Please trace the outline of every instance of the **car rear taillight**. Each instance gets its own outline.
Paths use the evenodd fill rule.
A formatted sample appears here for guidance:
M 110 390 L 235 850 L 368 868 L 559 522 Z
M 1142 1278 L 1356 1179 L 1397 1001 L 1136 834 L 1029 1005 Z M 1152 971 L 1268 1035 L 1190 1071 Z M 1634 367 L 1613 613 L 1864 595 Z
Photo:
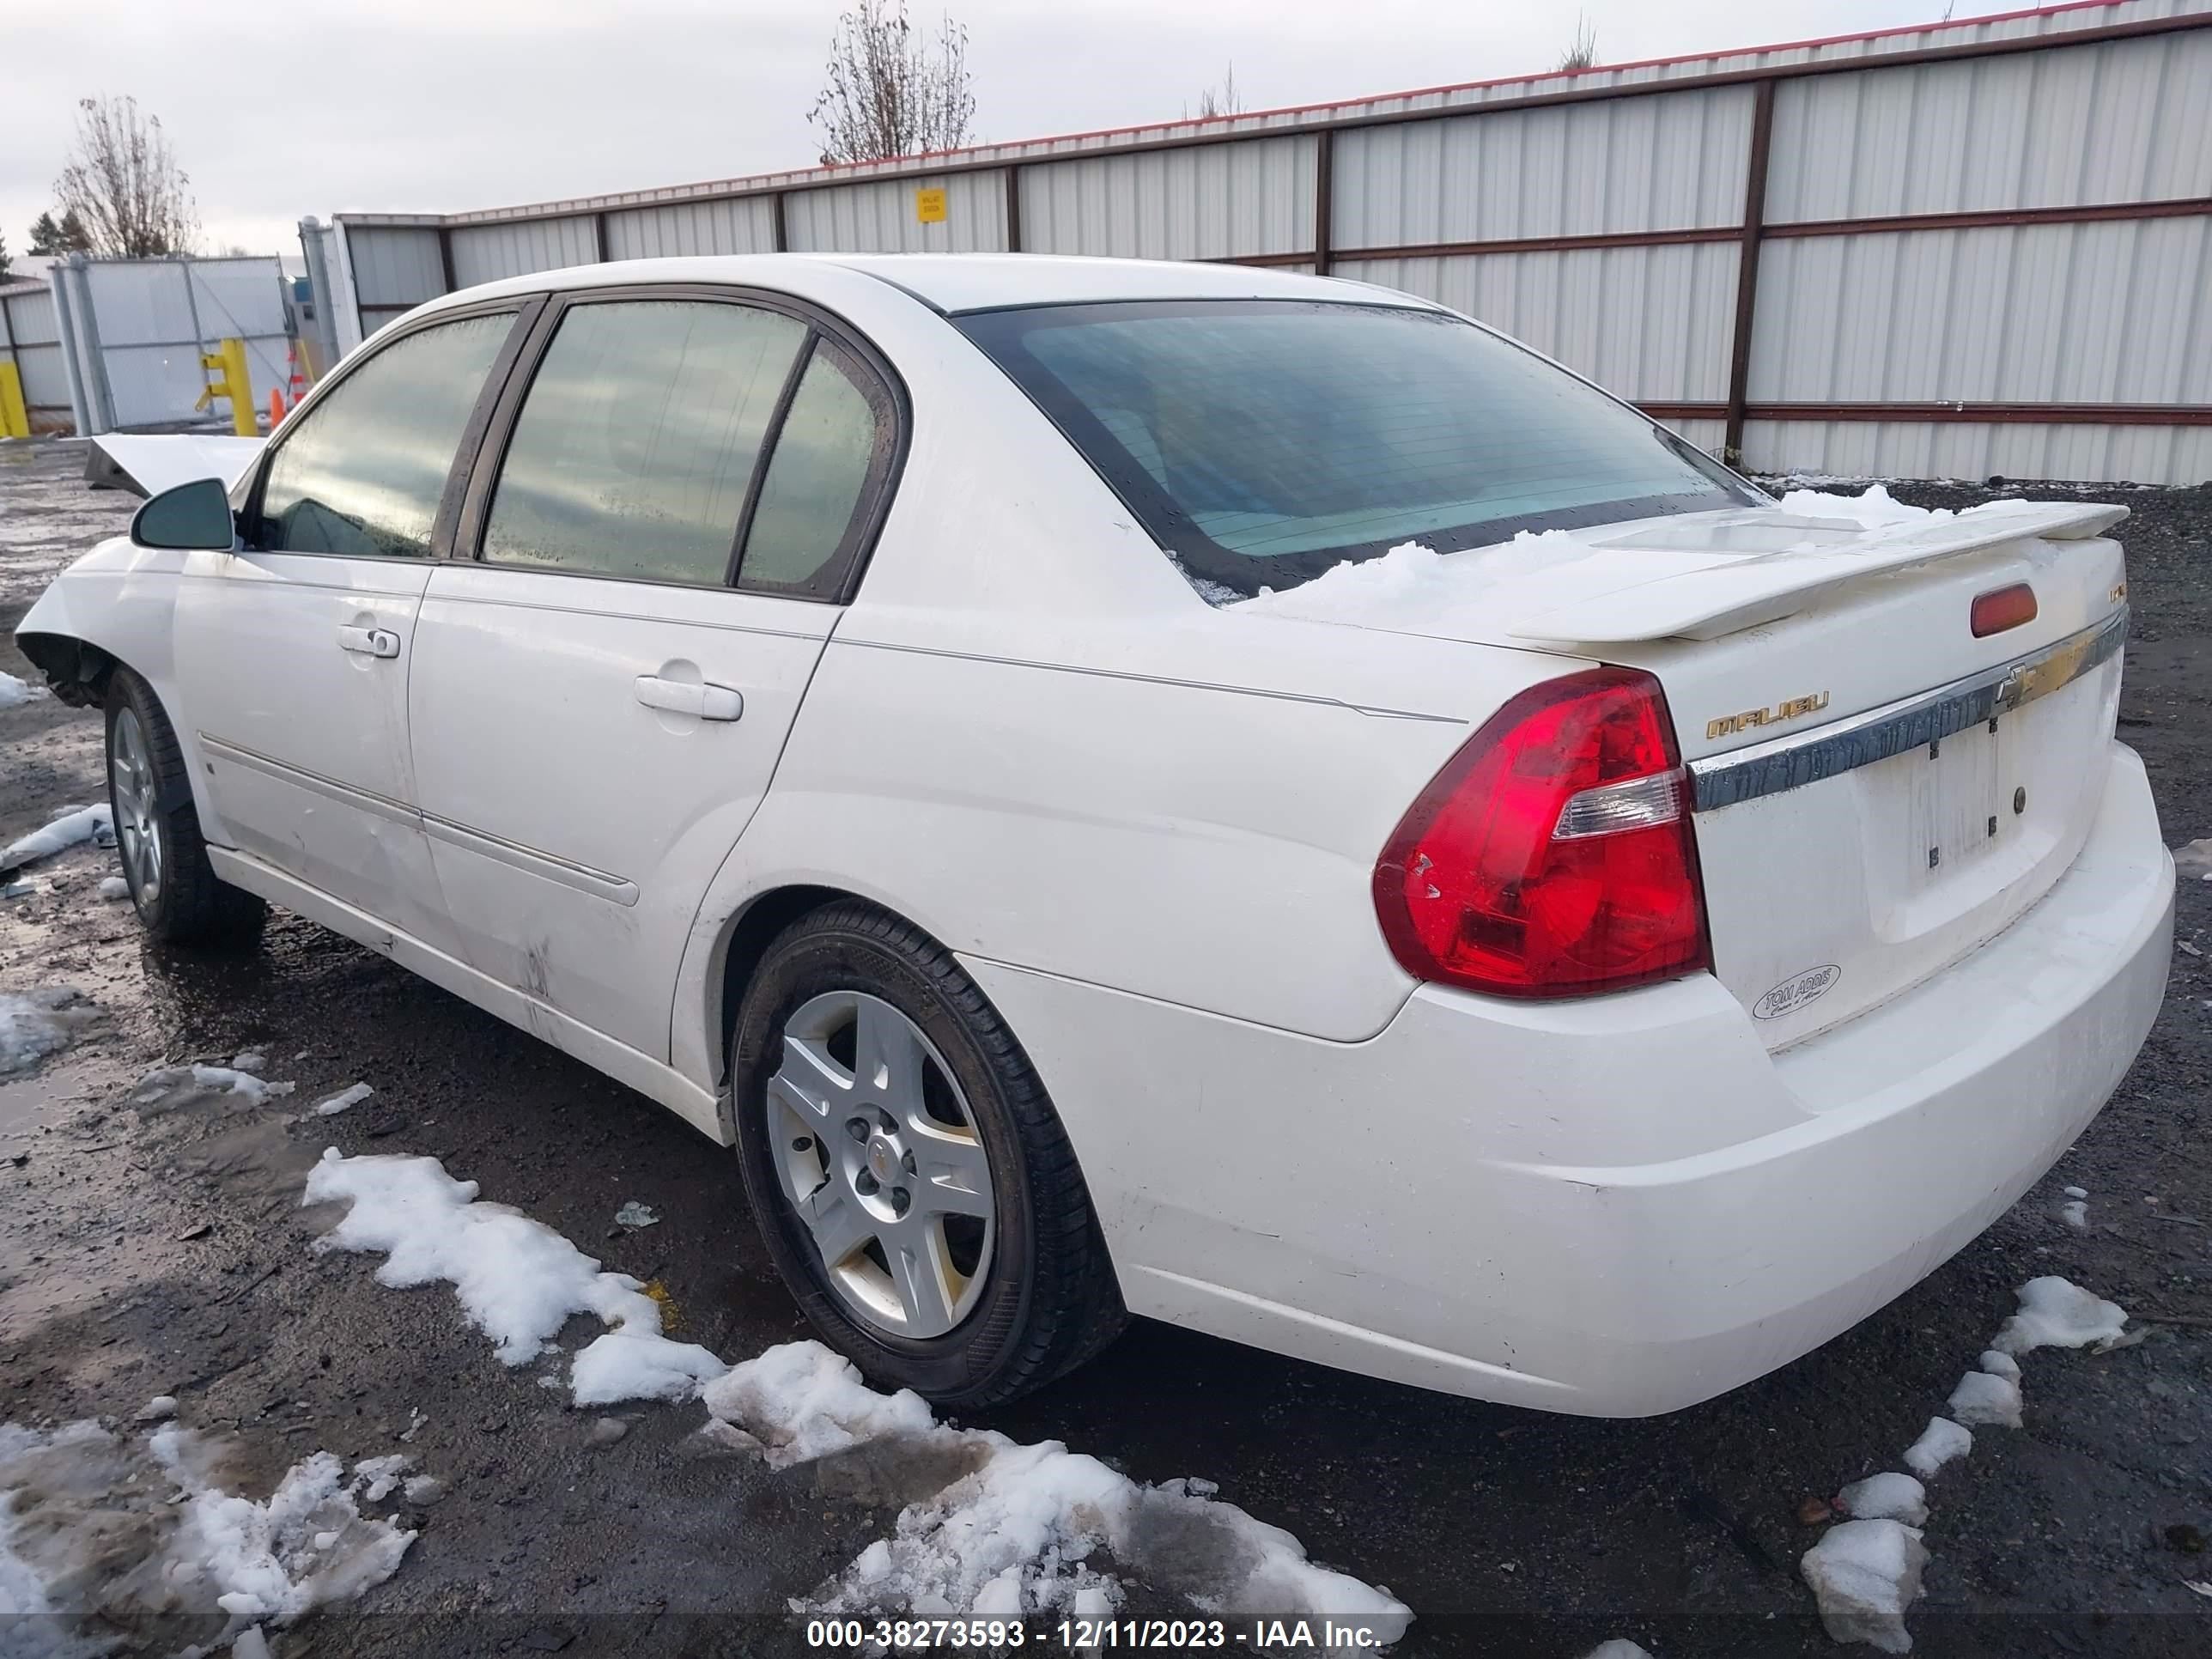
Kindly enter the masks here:
M 1397 960 L 1417 977 L 1505 997 L 1579 996 L 1684 975 L 1711 966 L 1705 908 L 1689 816 L 1688 787 L 1659 683 L 1643 671 L 1601 666 L 1546 683 L 1518 695 L 1468 741 L 1406 813 L 1374 870 L 1373 891 L 1381 927 Z

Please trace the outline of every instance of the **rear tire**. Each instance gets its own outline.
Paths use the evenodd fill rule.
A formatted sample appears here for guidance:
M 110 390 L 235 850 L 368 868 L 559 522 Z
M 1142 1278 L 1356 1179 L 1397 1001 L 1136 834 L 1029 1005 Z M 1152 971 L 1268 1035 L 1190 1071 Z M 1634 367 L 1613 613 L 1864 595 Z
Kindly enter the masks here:
M 913 1389 L 939 1406 L 965 1410 L 1002 1403 L 1040 1387 L 1095 1355 L 1127 1322 L 1103 1240 L 1066 1132 L 1019 1044 L 947 950 L 915 927 L 865 902 L 844 900 L 799 918 L 770 944 L 750 983 L 731 1036 L 738 1157 L 769 1253 L 818 1334 L 878 1383 Z M 933 1273 L 916 1270 L 920 1259 L 941 1264 Z
M 140 919 L 151 937 L 167 944 L 245 945 L 258 939 L 268 914 L 264 900 L 221 880 L 207 858 L 185 762 L 174 731 L 149 684 L 127 668 L 118 667 L 111 677 L 106 702 L 108 791 L 122 872 Z

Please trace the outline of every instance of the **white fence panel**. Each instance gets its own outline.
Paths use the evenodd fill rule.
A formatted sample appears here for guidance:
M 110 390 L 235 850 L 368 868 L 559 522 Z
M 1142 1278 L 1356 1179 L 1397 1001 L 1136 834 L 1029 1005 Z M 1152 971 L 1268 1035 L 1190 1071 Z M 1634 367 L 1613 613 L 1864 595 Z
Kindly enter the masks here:
M 1726 397 L 1738 253 L 1733 243 L 1696 243 L 1377 260 L 1340 259 L 1336 275 L 1401 289 L 1466 313 L 1558 360 L 1622 398 L 1653 403 L 1718 402 Z
M 770 198 L 761 197 L 728 201 L 677 204 L 609 213 L 606 224 L 610 259 L 774 252 L 775 213 Z
M 1024 251 L 1175 259 L 1216 259 L 1303 252 L 1315 247 L 1315 179 L 1318 141 L 1301 137 L 1255 139 L 1202 147 L 1030 165 L 1019 174 Z
M 854 183 L 793 192 L 786 198 L 786 231 L 792 251 L 887 252 L 952 252 L 1003 251 L 1006 246 L 1005 174 L 998 172 L 978 172 L 940 176 Z M 945 197 L 945 218 L 926 223 L 919 215 L 920 197 L 924 191 L 941 191 Z
M 1341 254 L 1368 248 L 1642 232 L 1734 225 L 1741 222 L 1754 94 L 1745 86 L 1592 102 L 1346 131 L 1335 138 L 1334 246 Z
M 599 257 L 593 220 L 588 216 L 458 228 L 449 233 L 455 287 L 465 288 L 506 277 L 593 263 Z
M 345 223 L 344 242 L 356 294 L 360 333 L 365 337 L 395 318 L 447 290 L 438 232 L 435 227 Z

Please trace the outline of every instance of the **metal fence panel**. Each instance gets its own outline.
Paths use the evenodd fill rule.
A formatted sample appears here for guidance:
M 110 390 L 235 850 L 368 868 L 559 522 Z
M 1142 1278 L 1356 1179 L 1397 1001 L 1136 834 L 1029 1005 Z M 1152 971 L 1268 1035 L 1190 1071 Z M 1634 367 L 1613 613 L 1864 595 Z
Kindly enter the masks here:
M 731 201 L 677 204 L 609 213 L 606 222 L 609 258 L 619 259 L 695 255 L 757 253 L 775 251 L 774 206 L 768 198 L 754 198 Z
M 392 319 L 447 290 L 438 230 L 433 227 L 348 224 L 345 228 L 344 244 L 352 276 L 361 334 L 365 337 Z
M 0 302 L 0 310 L 4 310 L 13 356 L 19 367 L 26 405 L 32 411 L 67 419 L 71 408 L 69 382 L 52 291 L 45 290 L 13 294 Z
M 793 251 L 884 252 L 954 252 L 1005 251 L 1006 245 L 1005 173 L 1000 172 L 980 172 L 933 178 L 862 182 L 792 192 L 784 198 L 787 246 Z M 925 223 L 919 216 L 920 198 L 927 190 L 944 192 L 944 219 Z
M 1403 289 L 1462 311 L 1547 354 L 1625 398 L 1654 402 L 1709 402 L 1726 398 L 1738 251 L 1733 244 L 1703 243 L 1338 262 L 1334 274 Z
M 455 288 L 466 288 L 501 278 L 593 263 L 599 258 L 594 222 L 589 216 L 457 228 L 449 234 Z
M 450 216 L 345 222 L 356 237 L 417 237 L 410 305 L 443 287 L 435 226 L 444 226 L 461 282 L 596 257 L 630 257 L 766 248 L 780 216 L 794 249 L 998 248 L 1014 240 L 1027 252 L 1261 262 L 1404 287 L 1492 321 L 1747 462 L 1824 471 L 2109 477 L 2191 483 L 2206 477 L 2212 387 L 2212 0 L 2101 1 L 1826 40 L 1459 86 L 1292 110 L 1164 124 Z M 915 209 L 920 190 L 945 191 L 945 221 L 924 224 Z
M 1333 244 L 1339 250 L 1628 233 L 1733 225 L 1741 220 L 1754 94 L 1747 86 L 1623 100 L 1591 101 L 1413 124 L 1349 130 L 1335 139 Z
M 1805 472 L 1845 477 L 2038 479 L 2140 483 L 2189 483 L 2212 479 L 2212 427 L 2094 423 L 2027 423 L 1789 421 L 1782 422 L 1753 420 L 1746 426 L 1746 464 L 1762 472 Z
M 1309 252 L 1316 246 L 1314 211 L 1317 141 L 1310 137 L 1265 138 L 1204 147 L 1030 165 L 1020 173 L 1022 236 L 1024 251 L 1175 259 L 1215 259 Z
M 2212 296 L 2204 280 L 2212 248 L 2212 216 L 2000 227 L 1785 240 L 1770 243 L 1763 256 L 1751 375 L 1751 402 L 2212 404 Z
M 2124 40 L 1990 58 L 1929 63 L 1783 82 L 1777 94 L 1767 207 L 1770 223 L 1941 212 L 1984 211 L 2212 197 L 2212 31 Z

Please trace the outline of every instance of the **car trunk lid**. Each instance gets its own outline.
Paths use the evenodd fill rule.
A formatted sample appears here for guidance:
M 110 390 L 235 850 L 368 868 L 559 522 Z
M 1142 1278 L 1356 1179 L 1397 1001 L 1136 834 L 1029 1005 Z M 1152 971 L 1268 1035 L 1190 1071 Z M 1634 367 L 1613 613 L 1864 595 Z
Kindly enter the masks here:
M 1778 1048 L 1832 1027 L 1904 991 L 1989 941 L 2044 895 L 2071 863 L 2090 831 L 2117 711 L 2126 580 L 2119 546 L 2100 534 L 2125 515 L 2118 507 L 2008 502 L 1949 515 L 1900 507 L 1876 491 L 1834 507 L 1734 510 L 1522 539 L 1491 552 L 1401 559 L 1397 574 L 1352 566 L 1252 605 L 1379 628 L 1505 644 L 1645 668 L 1663 685 L 1697 796 L 1694 822 L 1717 975 L 1750 1012 L 1768 1046 Z M 1978 639 L 1969 623 L 1976 597 L 2022 582 L 2035 594 L 2033 618 Z

